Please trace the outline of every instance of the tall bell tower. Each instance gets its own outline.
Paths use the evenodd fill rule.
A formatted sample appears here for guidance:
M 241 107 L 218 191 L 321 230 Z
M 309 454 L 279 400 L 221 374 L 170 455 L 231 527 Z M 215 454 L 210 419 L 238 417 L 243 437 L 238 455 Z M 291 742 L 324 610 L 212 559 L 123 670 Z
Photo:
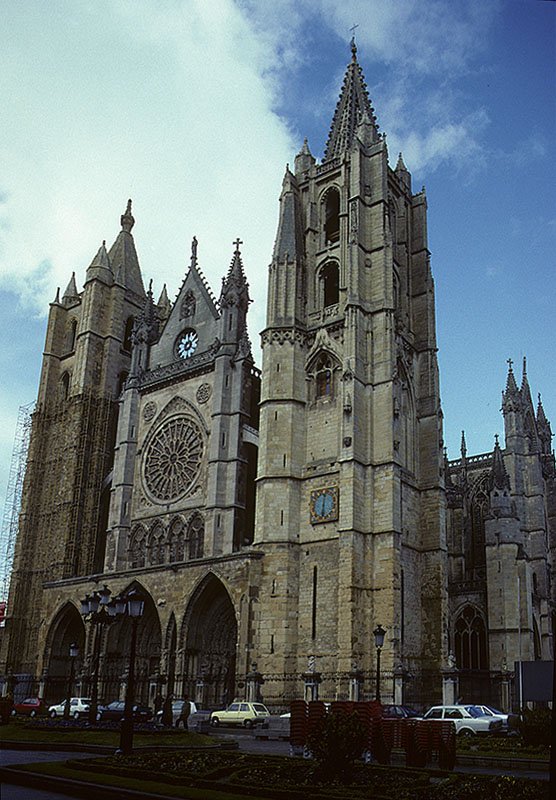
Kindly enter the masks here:
M 372 632 L 378 622 L 388 630 L 382 661 L 389 678 L 382 697 L 403 695 L 403 675 L 414 674 L 413 694 L 440 695 L 439 671 L 447 658 L 445 503 L 442 470 L 442 420 L 436 352 L 434 293 L 427 241 L 425 192 L 412 193 L 411 177 L 400 155 L 395 169 L 390 168 L 385 137 L 379 131 L 353 40 L 352 51 L 321 164 L 312 156 L 306 140 L 295 160 L 294 173 L 287 167 L 283 182 L 277 236 L 269 272 L 267 324 L 262 334 L 263 368 L 255 545 L 265 552 L 265 576 L 259 600 L 257 655 L 262 673 L 291 676 L 288 684 L 266 682 L 265 695 L 299 696 L 299 680 L 311 655 L 323 682 L 323 697 L 348 697 L 349 675 L 355 665 L 365 676 L 367 694 L 374 690 L 375 647 Z

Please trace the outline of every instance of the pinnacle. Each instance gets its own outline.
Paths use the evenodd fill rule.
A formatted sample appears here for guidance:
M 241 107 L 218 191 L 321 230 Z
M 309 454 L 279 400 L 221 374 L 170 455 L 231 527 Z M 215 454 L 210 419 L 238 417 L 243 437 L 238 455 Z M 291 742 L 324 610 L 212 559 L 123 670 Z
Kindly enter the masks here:
M 126 211 L 121 217 L 121 222 L 122 230 L 130 233 L 134 225 L 135 221 L 131 211 L 132 201 L 130 198 L 127 203 Z
M 351 147 L 357 127 L 363 122 L 372 127 L 372 141 L 378 141 L 378 127 L 372 106 L 370 102 L 362 70 L 357 60 L 357 49 L 353 38 L 351 46 L 352 52 L 352 59 L 347 67 L 339 99 L 334 114 L 325 150 L 323 162 L 336 158 Z

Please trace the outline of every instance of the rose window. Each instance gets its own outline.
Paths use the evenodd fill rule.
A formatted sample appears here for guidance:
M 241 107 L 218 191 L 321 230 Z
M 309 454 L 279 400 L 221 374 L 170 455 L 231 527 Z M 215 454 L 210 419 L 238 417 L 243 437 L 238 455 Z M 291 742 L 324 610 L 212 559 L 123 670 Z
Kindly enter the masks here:
M 146 452 L 144 473 L 146 485 L 153 497 L 161 501 L 170 502 L 179 498 L 191 490 L 199 474 L 203 452 L 203 440 L 199 429 L 193 421 L 185 417 L 176 417 L 167 422 L 157 431 Z

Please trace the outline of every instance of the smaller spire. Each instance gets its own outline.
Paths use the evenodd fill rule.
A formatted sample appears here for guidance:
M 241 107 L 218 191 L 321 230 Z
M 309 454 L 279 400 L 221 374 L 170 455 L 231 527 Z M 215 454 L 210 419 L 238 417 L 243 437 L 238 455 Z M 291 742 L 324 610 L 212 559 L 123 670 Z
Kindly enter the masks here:
M 462 430 L 461 439 L 461 443 L 460 450 L 462 459 L 465 460 L 467 452 L 465 434 L 464 430 Z
M 131 209 L 132 205 L 132 200 L 128 199 L 127 205 L 125 213 L 121 217 L 121 226 L 123 231 L 130 233 L 134 225 L 135 221 L 134 216 L 133 218 Z
M 105 239 L 102 243 L 87 270 L 86 279 L 88 281 L 94 278 L 99 279 L 105 283 L 110 284 L 113 282 L 114 277 L 110 259 L 105 246 Z
M 508 372 L 506 384 L 506 393 L 510 393 L 513 394 L 518 392 L 518 389 L 513 370 L 513 360 L 510 358 L 507 359 L 508 367 Z
M 307 138 L 305 138 L 301 149 L 295 157 L 294 166 L 296 176 L 310 169 L 316 162 L 316 161 L 311 152 L 309 147 Z
M 495 488 L 500 490 L 505 489 L 510 489 L 510 480 L 507 472 L 505 466 L 501 449 L 499 443 L 499 438 L 497 433 L 495 436 L 495 442 L 491 472 L 490 483 L 491 489 Z
M 245 275 L 241 258 L 240 247 L 243 242 L 238 238 L 232 243 L 235 247 L 231 263 L 227 274 L 222 283 L 222 288 L 220 298 L 220 305 L 224 306 L 238 303 L 246 308 L 250 301 L 248 291 L 248 285 Z
M 60 298 L 60 287 L 57 287 L 56 294 L 52 304 L 61 305 Z
M 62 304 L 66 306 L 68 305 L 72 305 L 76 302 L 80 302 L 79 292 L 78 294 L 75 277 L 75 273 L 73 271 L 69 282 L 62 297 Z

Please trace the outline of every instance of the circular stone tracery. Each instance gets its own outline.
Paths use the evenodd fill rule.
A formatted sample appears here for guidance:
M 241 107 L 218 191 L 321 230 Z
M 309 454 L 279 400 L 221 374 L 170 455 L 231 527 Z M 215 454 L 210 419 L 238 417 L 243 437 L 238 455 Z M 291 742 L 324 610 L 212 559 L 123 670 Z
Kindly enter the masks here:
M 157 431 L 148 447 L 145 459 L 144 475 L 146 485 L 153 497 L 160 501 L 169 502 L 176 500 L 191 490 L 199 474 L 203 452 L 203 442 L 200 430 L 192 420 L 184 416 L 172 418 Z

